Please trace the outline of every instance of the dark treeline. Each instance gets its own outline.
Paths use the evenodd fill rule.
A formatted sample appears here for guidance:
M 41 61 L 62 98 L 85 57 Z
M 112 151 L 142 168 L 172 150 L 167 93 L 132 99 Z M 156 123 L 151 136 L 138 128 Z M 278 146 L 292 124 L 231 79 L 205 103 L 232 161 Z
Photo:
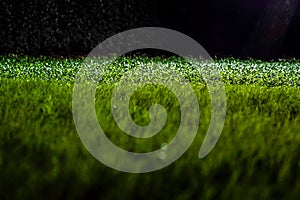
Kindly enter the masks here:
M 184 33 L 195 39 L 212 55 L 226 56 L 255 57 L 269 58 L 287 56 L 300 56 L 299 38 L 300 32 L 300 15 L 298 0 L 229 0 L 219 1 L 215 0 L 205 1 L 197 0 L 186 1 L 178 0 L 168 1 L 154 0 L 150 1 L 142 0 L 115 0 L 111 1 L 105 0 L 90 1 L 72 0 L 3 0 L 0 4 L 0 54 L 15 53 L 38 55 L 42 54 L 59 55 L 85 55 L 104 39 L 121 31 L 133 28 L 147 26 L 158 26 L 175 29 Z

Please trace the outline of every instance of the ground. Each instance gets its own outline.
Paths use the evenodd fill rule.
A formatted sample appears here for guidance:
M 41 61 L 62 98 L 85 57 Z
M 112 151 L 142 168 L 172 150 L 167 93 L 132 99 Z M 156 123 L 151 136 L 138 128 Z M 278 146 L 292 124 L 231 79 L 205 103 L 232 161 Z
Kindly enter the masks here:
M 154 62 L 177 67 L 191 83 L 199 102 L 200 112 L 200 126 L 196 137 L 191 146 L 183 156 L 171 165 L 158 171 L 144 174 L 133 174 L 116 171 L 102 164 L 90 155 L 79 138 L 74 124 L 72 112 L 72 95 L 75 76 L 84 58 L 64 58 L 32 57 L 11 55 L 0 58 L 0 174 L 0 199 L 77 199 L 93 197 L 113 199 L 117 198 L 130 199 L 134 198 L 153 199 L 241 199 L 266 198 L 295 199 L 300 196 L 300 178 L 299 173 L 300 141 L 299 129 L 300 119 L 300 98 L 299 81 L 300 61 L 293 59 L 267 62 L 258 60 L 241 60 L 230 58 L 214 60 L 224 79 L 227 99 L 227 116 L 221 136 L 215 147 L 206 158 L 198 159 L 198 153 L 210 121 L 210 98 L 206 87 L 200 76 L 194 73 L 192 65 L 176 57 L 166 59 L 141 57 L 121 58 L 109 68 L 107 78 L 99 83 L 96 98 L 97 117 L 108 137 L 117 145 L 130 151 L 145 152 L 160 148 L 161 144 L 169 142 L 175 135 L 179 120 L 176 100 L 172 94 L 163 94 L 163 88 L 152 86 L 137 91 L 131 100 L 131 113 L 136 123 L 143 125 L 149 122 L 148 107 L 155 99 L 164 105 L 169 112 L 167 124 L 157 136 L 149 139 L 135 139 L 123 133 L 113 121 L 110 106 L 110 96 L 114 82 L 118 80 L 123 69 L 130 69 L 140 63 Z

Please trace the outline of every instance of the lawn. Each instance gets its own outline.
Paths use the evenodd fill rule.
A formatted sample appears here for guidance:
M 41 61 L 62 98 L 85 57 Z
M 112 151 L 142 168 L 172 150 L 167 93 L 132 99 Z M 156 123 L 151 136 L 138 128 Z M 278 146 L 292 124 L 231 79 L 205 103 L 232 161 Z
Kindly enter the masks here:
M 77 133 L 72 115 L 72 96 L 75 77 L 84 58 L 63 58 L 35 57 L 10 55 L 0 57 L 0 199 L 87 199 L 91 198 L 106 199 L 256 199 L 297 199 L 300 195 L 300 133 L 300 61 L 295 59 L 271 61 L 251 60 L 241 60 L 232 58 L 216 59 L 215 64 L 223 77 L 227 100 L 227 115 L 223 131 L 214 149 L 203 160 L 197 157 L 210 121 L 210 98 L 207 88 L 200 75 L 195 72 L 192 64 L 176 57 L 165 58 L 133 57 L 122 57 L 108 68 L 107 75 L 99 82 L 95 97 L 97 117 L 104 131 L 113 143 L 127 150 L 137 152 L 148 152 L 158 149 L 174 137 L 180 122 L 179 106 L 174 95 L 157 85 L 151 85 L 136 91 L 130 102 L 130 112 L 134 121 L 140 125 L 147 125 L 150 121 L 148 110 L 152 103 L 160 103 L 167 109 L 168 117 L 164 129 L 152 138 L 138 139 L 124 134 L 113 121 L 110 99 L 114 83 L 118 81 L 124 71 L 129 70 L 138 65 L 150 63 L 174 67 L 190 81 L 199 102 L 200 114 L 200 124 L 197 135 L 191 146 L 177 161 L 158 171 L 142 174 L 125 173 L 109 168 L 97 160 L 86 150 Z

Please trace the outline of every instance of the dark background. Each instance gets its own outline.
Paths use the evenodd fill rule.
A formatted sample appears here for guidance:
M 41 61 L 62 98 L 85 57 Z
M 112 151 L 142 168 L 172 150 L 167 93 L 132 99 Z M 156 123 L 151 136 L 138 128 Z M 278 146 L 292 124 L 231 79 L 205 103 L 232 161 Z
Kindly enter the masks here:
M 69 0 L 5 0 L 0 2 L 0 54 L 6 54 L 13 53 L 35 55 L 86 55 L 104 39 L 121 31 L 133 28 L 147 26 L 159 26 L 174 29 L 186 34 L 198 41 L 211 55 L 261 58 L 300 57 L 300 9 L 298 5 L 298 0 L 212 0 L 208 1 L 194 0 L 175 0 L 171 1 L 165 0 L 99 0 L 95 1 Z

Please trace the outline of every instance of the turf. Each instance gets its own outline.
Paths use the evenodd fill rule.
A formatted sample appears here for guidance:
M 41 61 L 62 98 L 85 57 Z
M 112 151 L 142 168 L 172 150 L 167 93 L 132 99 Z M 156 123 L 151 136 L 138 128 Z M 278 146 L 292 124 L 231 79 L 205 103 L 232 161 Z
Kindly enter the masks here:
M 113 121 L 110 108 L 110 96 L 114 82 L 118 80 L 121 72 L 143 63 L 153 62 L 174 66 L 190 80 L 197 95 L 201 112 L 200 126 L 193 144 L 181 158 L 169 166 L 159 171 L 143 174 L 133 174 L 116 171 L 105 166 L 90 155 L 81 142 L 75 128 L 72 112 L 72 95 L 75 76 L 83 59 L 16 56 L 12 55 L 0 58 L 0 171 L 0 199 L 79 199 L 86 198 L 107 199 L 200 199 L 257 199 L 295 199 L 300 196 L 300 161 L 300 137 L 299 133 L 300 115 L 300 93 L 298 85 L 299 68 L 300 64 L 298 60 L 283 60 L 268 62 L 257 60 L 219 59 L 215 61 L 224 79 L 227 98 L 227 115 L 225 125 L 218 143 L 210 154 L 203 159 L 198 159 L 198 153 L 209 123 L 210 113 L 210 100 L 208 91 L 200 76 L 194 72 L 192 66 L 179 58 L 156 58 L 140 57 L 119 59 L 108 71 L 109 76 L 99 84 L 96 96 L 96 104 L 97 116 L 106 133 L 115 144 L 130 151 L 147 152 L 160 148 L 163 143 L 169 142 L 176 132 L 179 123 L 178 106 L 173 94 L 164 94 L 164 88 L 157 86 L 150 86 L 137 91 L 132 98 L 130 108 L 135 123 L 142 125 L 149 123 L 148 108 L 154 102 L 162 103 L 168 112 L 168 121 L 161 133 L 150 139 L 135 139 L 123 133 Z

